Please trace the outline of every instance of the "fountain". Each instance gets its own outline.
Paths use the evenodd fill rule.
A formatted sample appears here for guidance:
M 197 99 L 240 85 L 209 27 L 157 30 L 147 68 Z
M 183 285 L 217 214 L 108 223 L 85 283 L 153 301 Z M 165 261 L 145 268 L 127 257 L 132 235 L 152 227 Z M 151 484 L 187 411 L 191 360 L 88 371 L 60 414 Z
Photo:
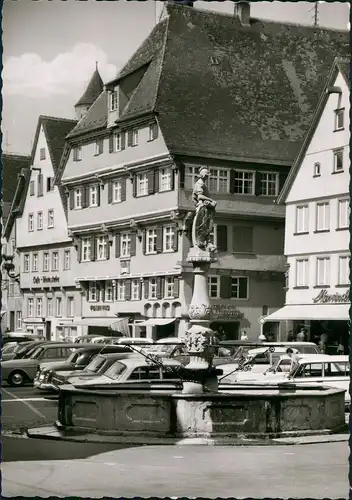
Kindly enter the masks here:
M 186 343 L 191 362 L 179 372 L 183 382 L 183 391 L 145 390 L 118 385 L 86 389 L 70 385 L 64 386 L 60 389 L 58 419 L 55 426 L 28 430 L 29 437 L 89 441 L 119 442 L 141 444 L 167 443 L 234 444 L 250 439 L 272 438 L 285 436 L 329 433 L 344 428 L 344 390 L 313 386 L 296 388 L 293 384 L 238 384 L 219 390 L 217 376 L 223 372 L 212 367 L 214 333 L 210 328 L 212 312 L 208 289 L 208 273 L 212 262 L 216 261 L 216 248 L 210 241 L 216 202 L 210 198 L 206 183 L 209 173 L 206 168 L 202 168 L 193 191 L 193 199 L 196 209 L 194 216 L 188 217 L 188 221 L 192 221 L 192 245 L 187 260 L 193 264 L 194 282 L 192 299 L 189 308 L 190 327 L 186 333 Z

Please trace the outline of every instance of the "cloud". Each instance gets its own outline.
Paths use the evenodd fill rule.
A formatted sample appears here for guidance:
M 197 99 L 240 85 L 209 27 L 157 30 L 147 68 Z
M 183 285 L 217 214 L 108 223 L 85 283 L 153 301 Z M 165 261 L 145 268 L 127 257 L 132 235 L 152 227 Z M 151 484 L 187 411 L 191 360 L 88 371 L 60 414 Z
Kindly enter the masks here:
M 98 61 L 98 67 L 104 83 L 115 77 L 117 70 L 116 66 L 108 63 L 108 56 L 103 50 L 91 43 L 78 43 L 73 47 L 72 51 L 59 54 L 49 62 L 45 61 L 36 53 L 25 53 L 18 57 L 9 57 L 4 63 L 2 75 L 3 81 L 3 93 L 9 95 L 20 95 L 30 97 L 48 97 L 56 95 L 66 95 L 82 93 L 95 68 L 95 62 Z

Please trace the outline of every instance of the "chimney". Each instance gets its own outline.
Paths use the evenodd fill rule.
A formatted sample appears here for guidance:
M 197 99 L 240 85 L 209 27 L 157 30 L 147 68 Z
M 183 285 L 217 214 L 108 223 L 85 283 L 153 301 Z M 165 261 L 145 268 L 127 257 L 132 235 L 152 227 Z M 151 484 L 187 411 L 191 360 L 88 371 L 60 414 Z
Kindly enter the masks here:
M 234 9 L 234 13 L 236 17 L 240 20 L 241 25 L 245 27 L 249 27 L 250 25 L 250 2 L 244 1 L 240 1 L 235 4 Z

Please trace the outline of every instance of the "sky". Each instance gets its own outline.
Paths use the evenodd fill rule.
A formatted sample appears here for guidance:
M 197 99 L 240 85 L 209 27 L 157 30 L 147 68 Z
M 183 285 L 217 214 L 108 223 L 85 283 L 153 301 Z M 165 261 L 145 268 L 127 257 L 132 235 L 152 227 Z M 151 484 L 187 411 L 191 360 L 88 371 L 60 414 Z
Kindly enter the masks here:
M 3 86 L 2 90 L 3 104 L 2 117 L 3 151 L 26 154 L 30 154 L 39 114 L 74 119 L 74 105 L 82 94 L 95 68 L 96 60 L 104 83 L 113 78 L 152 30 L 162 7 L 162 2 L 150 0 L 144 1 L 50 0 L 4 0 L 2 12 L 3 44 Z M 275 2 L 253 2 L 250 9 L 253 17 L 293 23 L 314 24 L 314 2 Z M 348 30 L 349 14 L 349 4 L 342 2 L 318 2 L 318 25 L 344 30 Z M 231 13 L 235 10 L 232 1 L 196 1 L 195 8 Z

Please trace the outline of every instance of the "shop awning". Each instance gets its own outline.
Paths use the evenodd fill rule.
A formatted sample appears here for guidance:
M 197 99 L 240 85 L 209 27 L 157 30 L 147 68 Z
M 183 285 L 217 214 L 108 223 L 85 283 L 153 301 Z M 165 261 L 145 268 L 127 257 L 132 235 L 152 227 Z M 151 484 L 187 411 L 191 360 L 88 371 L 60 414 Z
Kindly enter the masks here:
M 350 304 L 328 304 L 318 305 L 287 305 L 270 315 L 264 318 L 264 322 L 271 321 L 296 320 L 349 320 L 350 318 L 349 314 Z
M 138 326 L 161 326 L 169 324 L 175 322 L 175 318 L 152 318 L 145 321 L 139 322 L 135 322 L 135 325 Z

